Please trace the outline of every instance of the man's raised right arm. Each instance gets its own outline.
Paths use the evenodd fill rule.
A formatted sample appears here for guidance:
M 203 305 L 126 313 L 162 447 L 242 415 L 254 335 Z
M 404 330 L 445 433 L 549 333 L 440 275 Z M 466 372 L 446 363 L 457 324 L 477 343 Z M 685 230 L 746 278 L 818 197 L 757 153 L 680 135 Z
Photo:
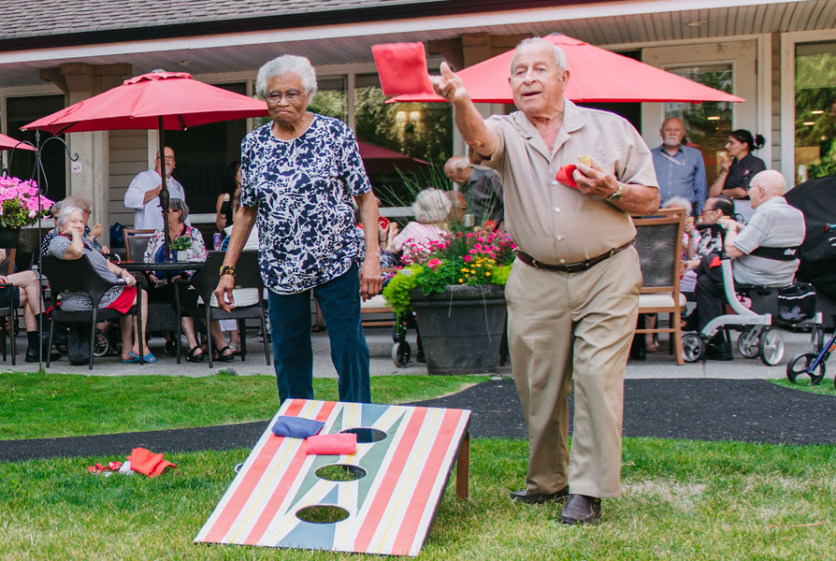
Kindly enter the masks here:
M 430 76 L 431 82 L 436 93 L 444 98 L 453 105 L 455 123 L 466 142 L 478 154 L 484 157 L 490 157 L 496 150 L 496 139 L 485 123 L 483 118 L 476 108 L 461 80 L 451 69 L 446 62 L 442 62 L 440 68 L 441 76 Z

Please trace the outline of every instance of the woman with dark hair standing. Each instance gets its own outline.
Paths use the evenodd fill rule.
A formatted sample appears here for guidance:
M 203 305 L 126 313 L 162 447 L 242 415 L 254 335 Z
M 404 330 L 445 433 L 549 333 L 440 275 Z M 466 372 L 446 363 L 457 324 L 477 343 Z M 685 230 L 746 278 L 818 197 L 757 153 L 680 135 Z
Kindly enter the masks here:
M 236 199 L 240 199 L 241 180 L 240 169 L 240 161 L 234 161 L 228 166 L 224 180 L 223 192 L 219 195 L 216 206 L 216 226 L 219 232 L 223 232 L 229 226 L 233 225 L 233 203 Z
M 725 195 L 733 199 L 749 199 L 749 182 L 753 176 L 766 169 L 765 162 L 751 153 L 762 147 L 765 141 L 762 135 L 753 136 L 751 132 L 740 128 L 731 133 L 725 146 L 727 157 L 723 158 L 721 162 L 722 169 L 709 190 L 709 196 Z

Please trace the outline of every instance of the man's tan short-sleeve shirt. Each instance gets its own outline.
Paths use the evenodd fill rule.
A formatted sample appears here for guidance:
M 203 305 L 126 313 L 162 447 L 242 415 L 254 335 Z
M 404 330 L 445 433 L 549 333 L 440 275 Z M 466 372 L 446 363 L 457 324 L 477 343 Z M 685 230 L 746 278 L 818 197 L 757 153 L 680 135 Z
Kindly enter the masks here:
M 602 199 L 587 195 L 554 180 L 559 168 L 564 165 L 577 163 L 577 157 L 588 154 L 604 171 L 615 175 L 619 182 L 659 188 L 650 151 L 636 130 L 624 119 L 611 113 L 579 107 L 565 99 L 563 122 L 551 154 L 539 133 L 523 113 L 519 111 L 507 116 L 492 116 L 485 122 L 496 138 L 496 149 L 490 160 L 483 163 L 499 172 L 505 191 L 505 219 L 507 229 L 522 251 L 547 264 L 570 264 L 590 259 L 625 244 L 635 237 L 635 229 L 628 214 Z

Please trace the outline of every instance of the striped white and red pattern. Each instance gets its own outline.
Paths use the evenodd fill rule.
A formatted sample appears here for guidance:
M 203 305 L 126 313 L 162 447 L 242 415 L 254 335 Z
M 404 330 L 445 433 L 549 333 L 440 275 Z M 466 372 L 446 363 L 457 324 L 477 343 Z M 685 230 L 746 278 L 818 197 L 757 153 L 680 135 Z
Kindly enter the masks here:
M 270 429 L 274 418 L 194 541 L 198 542 L 328 550 L 349 552 L 417 556 L 426 537 L 469 423 L 470 412 L 465 410 L 361 404 L 292 399 L 285 402 L 275 416 L 290 415 L 326 422 L 320 434 L 336 433 L 352 428 L 374 428 L 387 433 L 386 438 L 377 442 L 358 444 L 356 454 L 346 456 L 306 455 L 303 440 L 274 436 Z M 311 505 L 335 505 L 349 512 L 348 519 L 332 524 L 313 524 L 296 518 L 296 511 Z M 365 470 L 366 476 L 356 481 L 337 482 L 320 479 L 314 472 L 321 467 L 333 464 L 355 465 Z

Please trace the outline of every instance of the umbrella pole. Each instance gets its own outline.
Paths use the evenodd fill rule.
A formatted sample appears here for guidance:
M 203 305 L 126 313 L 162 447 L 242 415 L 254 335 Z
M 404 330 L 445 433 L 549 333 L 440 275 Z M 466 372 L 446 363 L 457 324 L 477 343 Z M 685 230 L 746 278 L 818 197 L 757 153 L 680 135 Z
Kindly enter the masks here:
M 159 116 L 159 141 L 160 161 L 162 184 L 162 188 L 159 196 L 162 213 L 165 244 L 165 249 L 164 254 L 166 263 L 171 261 L 171 242 L 167 218 L 168 217 L 170 196 L 168 191 L 165 164 L 165 144 L 164 135 L 163 116 Z

